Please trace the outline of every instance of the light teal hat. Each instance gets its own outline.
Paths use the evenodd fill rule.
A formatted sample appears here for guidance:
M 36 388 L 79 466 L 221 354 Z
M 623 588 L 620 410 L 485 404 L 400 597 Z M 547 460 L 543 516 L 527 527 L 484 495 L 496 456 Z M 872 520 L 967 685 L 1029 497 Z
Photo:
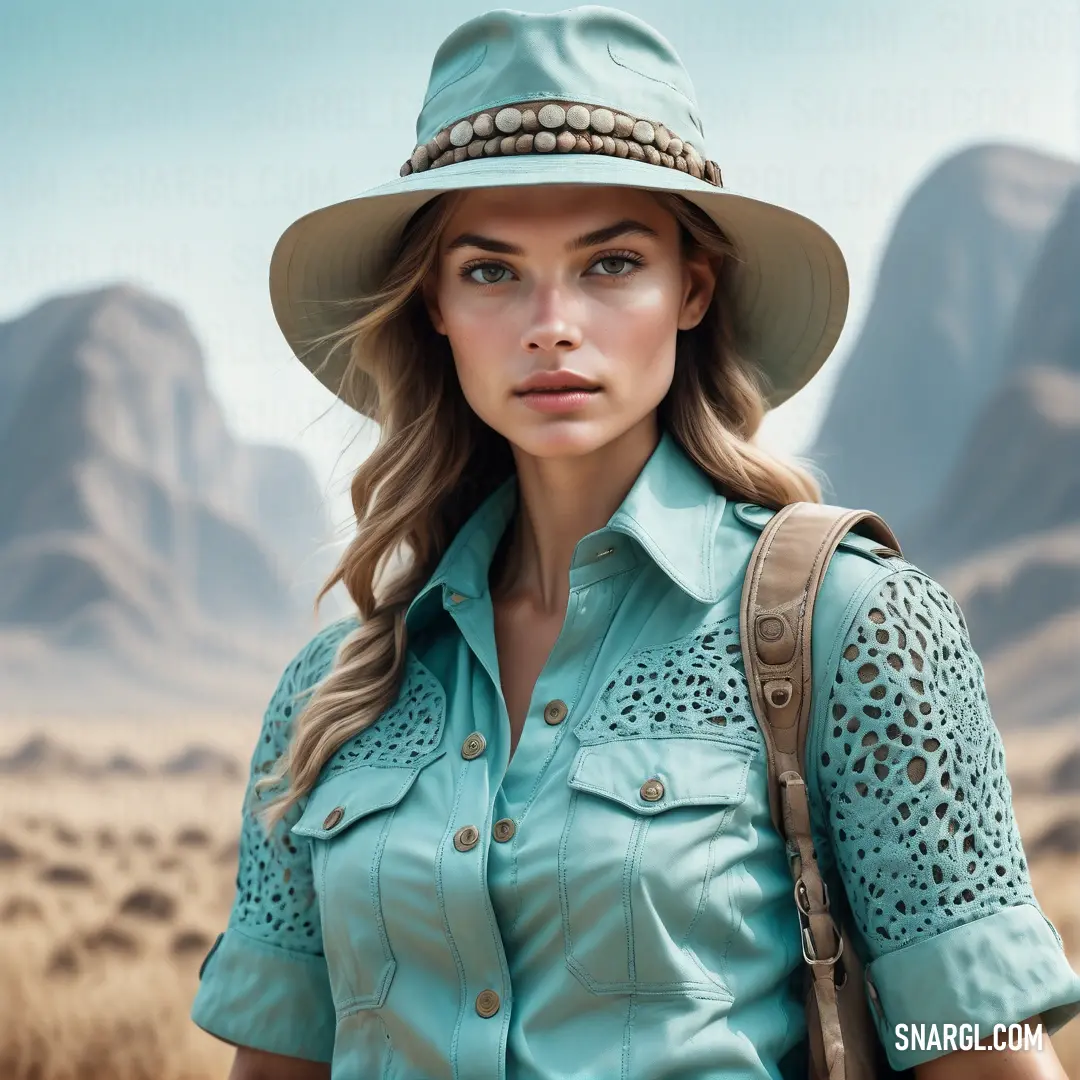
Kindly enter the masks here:
M 376 399 L 373 381 L 362 375 L 349 393 L 340 385 L 347 358 L 339 348 L 327 363 L 328 346 L 311 346 L 312 338 L 343 326 L 356 316 L 347 303 L 378 289 L 407 220 L 425 203 L 441 193 L 458 189 L 552 183 L 624 186 L 679 193 L 705 211 L 737 246 L 740 258 L 735 295 L 741 355 L 764 370 L 772 387 L 768 403 L 775 407 L 807 383 L 828 357 L 840 335 L 849 303 L 845 258 L 833 238 L 815 222 L 786 208 L 723 189 L 720 169 L 710 158 L 691 81 L 672 45 L 639 18 L 612 8 L 586 5 L 548 15 L 495 9 L 456 28 L 437 51 L 416 129 L 416 142 L 397 178 L 348 200 L 310 212 L 292 224 L 279 239 L 270 262 L 270 294 L 275 317 L 294 352 L 325 385 L 354 408 L 370 416 Z

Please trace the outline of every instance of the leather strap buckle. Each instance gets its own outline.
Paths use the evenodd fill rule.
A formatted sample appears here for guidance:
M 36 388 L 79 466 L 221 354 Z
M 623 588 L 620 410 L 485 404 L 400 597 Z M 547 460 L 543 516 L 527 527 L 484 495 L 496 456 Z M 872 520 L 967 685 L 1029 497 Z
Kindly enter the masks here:
M 843 952 L 844 942 L 840 930 L 831 914 L 829 918 L 832 923 L 838 944 L 834 956 L 827 958 L 817 958 L 810 925 L 809 897 L 801 874 L 795 883 L 794 896 L 799 915 L 801 929 L 800 940 L 804 962 L 810 965 L 821 965 L 832 966 L 838 962 Z M 825 908 L 829 909 L 829 898 L 827 885 L 823 880 L 822 885 L 824 896 Z

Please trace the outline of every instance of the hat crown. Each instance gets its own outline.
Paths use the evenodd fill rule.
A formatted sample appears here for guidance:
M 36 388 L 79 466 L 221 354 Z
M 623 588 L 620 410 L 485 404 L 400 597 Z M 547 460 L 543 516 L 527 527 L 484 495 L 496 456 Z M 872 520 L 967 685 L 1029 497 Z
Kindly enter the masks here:
M 649 24 L 625 12 L 604 6 L 583 6 L 549 14 L 536 14 L 507 9 L 492 10 L 461 25 L 446 38 L 434 57 L 425 100 L 416 125 L 417 144 L 424 143 L 453 122 L 477 112 L 519 102 L 548 99 L 579 101 L 659 122 L 690 141 L 707 157 L 696 96 L 688 73 L 672 45 Z

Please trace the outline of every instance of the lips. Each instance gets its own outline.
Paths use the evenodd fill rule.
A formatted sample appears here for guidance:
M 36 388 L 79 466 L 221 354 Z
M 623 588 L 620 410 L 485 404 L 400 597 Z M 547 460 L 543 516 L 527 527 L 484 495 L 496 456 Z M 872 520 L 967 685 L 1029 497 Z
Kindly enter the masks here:
M 568 370 L 535 372 L 514 391 L 520 396 L 535 392 L 567 393 L 595 391 L 601 388 L 593 381 L 581 373 Z

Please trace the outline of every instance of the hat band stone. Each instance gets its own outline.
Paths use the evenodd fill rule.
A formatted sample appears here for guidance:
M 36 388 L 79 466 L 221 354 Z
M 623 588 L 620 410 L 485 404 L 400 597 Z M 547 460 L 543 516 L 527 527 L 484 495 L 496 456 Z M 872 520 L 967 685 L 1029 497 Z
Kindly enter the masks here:
M 696 148 L 657 122 L 579 102 L 546 100 L 523 102 L 493 110 L 482 110 L 441 130 L 428 143 L 418 144 L 400 170 L 401 176 L 488 156 L 534 153 L 595 153 L 641 161 L 681 171 L 722 188 L 721 170 L 715 161 L 704 159 Z

